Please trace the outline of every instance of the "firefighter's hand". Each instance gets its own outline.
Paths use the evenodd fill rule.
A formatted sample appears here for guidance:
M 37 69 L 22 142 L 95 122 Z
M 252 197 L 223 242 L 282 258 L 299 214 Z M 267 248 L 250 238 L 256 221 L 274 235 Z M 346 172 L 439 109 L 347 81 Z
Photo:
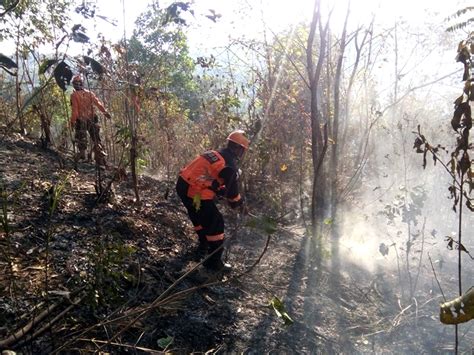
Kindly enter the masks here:
M 104 115 L 107 119 L 111 119 L 111 116 L 109 112 L 105 112 Z

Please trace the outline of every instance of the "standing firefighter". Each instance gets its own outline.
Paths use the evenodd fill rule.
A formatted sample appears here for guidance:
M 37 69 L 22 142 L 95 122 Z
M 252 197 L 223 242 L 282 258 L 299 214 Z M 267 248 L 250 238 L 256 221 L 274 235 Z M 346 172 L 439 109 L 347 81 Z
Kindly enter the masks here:
M 99 165 L 106 166 L 105 158 L 106 154 L 102 146 L 100 136 L 100 126 L 98 122 L 98 118 L 93 108 L 96 107 L 103 113 L 106 118 L 110 118 L 111 116 L 104 107 L 101 101 L 97 98 L 95 94 L 83 88 L 83 80 L 80 75 L 76 75 L 72 80 L 74 91 L 71 96 L 71 101 L 72 113 L 70 121 L 70 125 L 75 128 L 75 137 L 79 151 L 77 158 L 80 160 L 86 160 L 87 138 L 87 132 L 89 132 L 93 147 L 93 150 L 96 162 Z
M 243 207 L 243 202 L 238 189 L 238 174 L 237 161 L 240 160 L 250 145 L 242 130 L 236 130 L 227 137 L 227 147 L 217 151 L 213 150 L 207 151 L 196 158 L 181 170 L 178 179 L 176 189 L 178 194 L 186 208 L 191 221 L 198 236 L 199 240 L 198 255 L 206 252 L 210 254 L 223 245 L 224 239 L 224 219 L 213 201 L 216 195 L 226 197 L 232 208 Z M 221 259 L 223 251 L 222 248 L 206 260 L 203 265 L 208 269 L 215 270 L 230 269 L 230 265 L 224 263 Z

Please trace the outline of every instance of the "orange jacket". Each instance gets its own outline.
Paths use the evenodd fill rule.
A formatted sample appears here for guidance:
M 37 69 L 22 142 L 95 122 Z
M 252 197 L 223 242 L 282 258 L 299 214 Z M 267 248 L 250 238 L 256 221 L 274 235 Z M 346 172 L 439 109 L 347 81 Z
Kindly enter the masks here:
M 238 170 L 236 166 L 235 156 L 227 147 L 218 151 L 207 151 L 196 158 L 181 170 L 179 176 L 189 185 L 187 193 L 187 197 L 194 198 L 199 193 L 201 200 L 211 200 L 215 197 L 216 193 L 227 198 L 230 203 L 232 208 L 239 206 L 243 201 L 239 193 L 238 184 Z
M 202 200 L 208 200 L 213 199 L 215 195 L 215 191 L 212 189 L 214 180 L 221 186 L 223 183 L 223 179 L 219 177 L 219 173 L 225 166 L 225 159 L 216 151 L 207 151 L 193 160 L 193 161 L 181 170 L 179 175 L 190 185 L 188 192 L 188 197 L 193 198 L 195 195 L 200 194 Z
M 70 121 L 73 126 L 77 119 L 84 120 L 88 120 L 94 118 L 94 106 L 98 108 L 101 112 L 105 114 L 107 112 L 102 103 L 96 96 L 95 94 L 87 90 L 83 89 L 82 90 L 74 91 L 71 96 L 70 101 L 71 101 L 72 113 Z

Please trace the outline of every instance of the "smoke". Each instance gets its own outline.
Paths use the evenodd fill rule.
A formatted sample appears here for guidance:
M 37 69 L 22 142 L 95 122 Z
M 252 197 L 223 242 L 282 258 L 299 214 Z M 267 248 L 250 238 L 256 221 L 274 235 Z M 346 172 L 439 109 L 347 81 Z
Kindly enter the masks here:
M 364 213 L 354 212 L 347 210 L 342 213 L 343 216 L 340 242 L 339 240 L 340 256 L 342 261 L 346 261 L 349 264 L 355 264 L 371 273 L 375 272 L 378 267 L 382 266 L 391 270 L 395 266 L 392 254 L 382 255 L 379 250 L 381 242 L 387 244 L 387 236 L 380 227 L 370 221 L 370 216 Z
M 412 155 L 407 155 L 406 171 L 400 164 L 401 159 L 387 164 L 386 174 L 369 174 L 365 177 L 363 187 L 359 189 L 356 203 L 349 203 L 339 209 L 338 219 L 340 232 L 339 255 L 343 266 L 357 265 L 367 271 L 367 278 L 374 277 L 375 273 L 383 272 L 392 275 L 398 275 L 396 282 L 407 288 L 411 277 L 412 287 L 416 287 L 415 291 L 441 293 L 435 281 L 436 277 L 444 289 L 452 295 L 456 293 L 458 254 L 455 243 L 449 243 L 449 238 L 458 240 L 459 212 L 453 210 L 454 201 L 449 198 L 448 188 L 452 182 L 450 177 L 439 164 L 434 167 L 431 161 L 425 170 L 421 166 L 421 156 L 409 151 Z M 464 207 L 462 219 L 463 246 L 468 250 L 462 254 L 463 264 L 467 270 L 474 261 L 467 252 L 474 254 L 474 241 L 470 232 L 473 214 Z M 463 290 L 474 285 L 474 274 L 463 272 Z M 380 162 L 385 159 L 383 151 L 378 154 Z

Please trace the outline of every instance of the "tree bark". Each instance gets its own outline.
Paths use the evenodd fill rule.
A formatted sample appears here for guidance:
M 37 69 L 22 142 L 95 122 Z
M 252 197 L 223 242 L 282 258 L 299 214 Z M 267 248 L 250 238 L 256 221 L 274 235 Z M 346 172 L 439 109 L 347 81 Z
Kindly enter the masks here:
M 321 22 L 320 1 L 316 0 L 313 12 L 313 17 L 311 22 L 306 51 L 308 79 L 310 89 L 311 131 L 312 153 L 313 174 L 312 181 L 311 220 L 312 230 L 313 236 L 316 236 L 318 231 L 318 223 L 323 215 L 325 204 L 325 200 L 324 189 L 320 183 L 322 165 L 327 149 L 327 123 L 323 123 L 323 119 L 322 114 L 319 108 L 320 103 L 319 100 L 320 93 L 319 84 L 322 68 L 326 58 L 327 36 L 329 25 L 329 20 L 323 28 Z M 315 66 L 313 59 L 314 55 L 315 36 L 318 27 L 320 36 L 318 59 Z
M 336 68 L 334 84 L 334 113 L 332 129 L 332 136 L 333 142 L 331 154 L 330 182 L 331 208 L 331 218 L 335 219 L 337 210 L 338 173 L 339 167 L 338 151 L 339 145 L 339 132 L 340 110 L 341 105 L 340 92 L 341 88 L 342 66 L 346 47 L 347 27 L 350 10 L 349 5 L 348 6 L 343 29 L 340 41 L 340 44 Z

